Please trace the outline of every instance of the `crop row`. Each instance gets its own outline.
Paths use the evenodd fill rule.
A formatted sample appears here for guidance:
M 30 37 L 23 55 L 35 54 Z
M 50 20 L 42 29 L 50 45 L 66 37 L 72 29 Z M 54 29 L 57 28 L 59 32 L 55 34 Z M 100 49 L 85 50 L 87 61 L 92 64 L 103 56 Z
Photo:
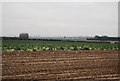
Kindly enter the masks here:
M 118 44 L 114 44 L 102 43 L 88 43 L 72 42 L 61 42 L 45 41 L 24 41 L 26 40 L 22 41 L 24 40 L 19 41 L 11 40 L 6 40 L 8 41 L 3 41 L 2 48 L 3 51 L 42 51 L 53 50 L 57 51 L 55 50 L 118 50 Z

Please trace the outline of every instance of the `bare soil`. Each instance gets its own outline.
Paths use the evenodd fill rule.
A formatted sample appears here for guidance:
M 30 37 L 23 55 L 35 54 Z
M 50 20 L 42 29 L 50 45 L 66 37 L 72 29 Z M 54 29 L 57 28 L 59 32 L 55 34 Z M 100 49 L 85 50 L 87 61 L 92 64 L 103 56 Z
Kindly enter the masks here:
M 117 50 L 85 50 L 83 51 L 49 51 L 23 52 L 3 52 L 2 55 L 2 77 L 3 81 L 7 80 L 12 81 L 12 80 L 17 81 L 15 80 L 24 81 L 28 81 L 26 80 L 33 81 L 116 81 L 120 80 L 119 71 L 119 55 Z

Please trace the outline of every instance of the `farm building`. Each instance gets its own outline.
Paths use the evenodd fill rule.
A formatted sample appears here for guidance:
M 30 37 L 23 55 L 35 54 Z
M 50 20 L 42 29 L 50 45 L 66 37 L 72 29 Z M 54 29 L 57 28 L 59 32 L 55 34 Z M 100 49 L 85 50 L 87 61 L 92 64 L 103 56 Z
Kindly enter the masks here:
M 19 33 L 19 38 L 22 39 L 28 39 L 29 37 L 28 33 L 21 33 L 20 35 Z

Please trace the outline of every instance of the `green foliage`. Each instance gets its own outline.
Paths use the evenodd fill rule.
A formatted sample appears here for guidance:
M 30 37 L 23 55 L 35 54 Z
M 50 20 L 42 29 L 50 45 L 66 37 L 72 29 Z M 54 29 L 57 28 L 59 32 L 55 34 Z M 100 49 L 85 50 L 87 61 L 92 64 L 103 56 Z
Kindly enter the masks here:
M 23 40 L 4 40 L 2 44 L 2 51 L 42 51 L 55 50 L 53 51 L 62 50 L 118 50 L 118 44 L 102 43 L 89 43 L 73 42 L 66 42 L 58 41 L 60 42 L 50 41 L 39 41 Z

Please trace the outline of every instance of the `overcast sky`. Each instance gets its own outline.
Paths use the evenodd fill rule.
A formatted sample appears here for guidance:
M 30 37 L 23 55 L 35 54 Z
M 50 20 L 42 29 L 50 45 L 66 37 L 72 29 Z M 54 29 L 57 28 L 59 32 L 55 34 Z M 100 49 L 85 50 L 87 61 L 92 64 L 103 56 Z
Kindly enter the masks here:
M 20 32 L 21 33 L 28 33 L 32 36 L 86 36 L 103 35 L 114 36 L 118 36 L 118 7 L 117 2 L 4 2 L 2 5 L 2 10 L 3 16 L 2 14 L 3 20 L 2 19 L 3 31 L 3 36 L 18 36 Z

